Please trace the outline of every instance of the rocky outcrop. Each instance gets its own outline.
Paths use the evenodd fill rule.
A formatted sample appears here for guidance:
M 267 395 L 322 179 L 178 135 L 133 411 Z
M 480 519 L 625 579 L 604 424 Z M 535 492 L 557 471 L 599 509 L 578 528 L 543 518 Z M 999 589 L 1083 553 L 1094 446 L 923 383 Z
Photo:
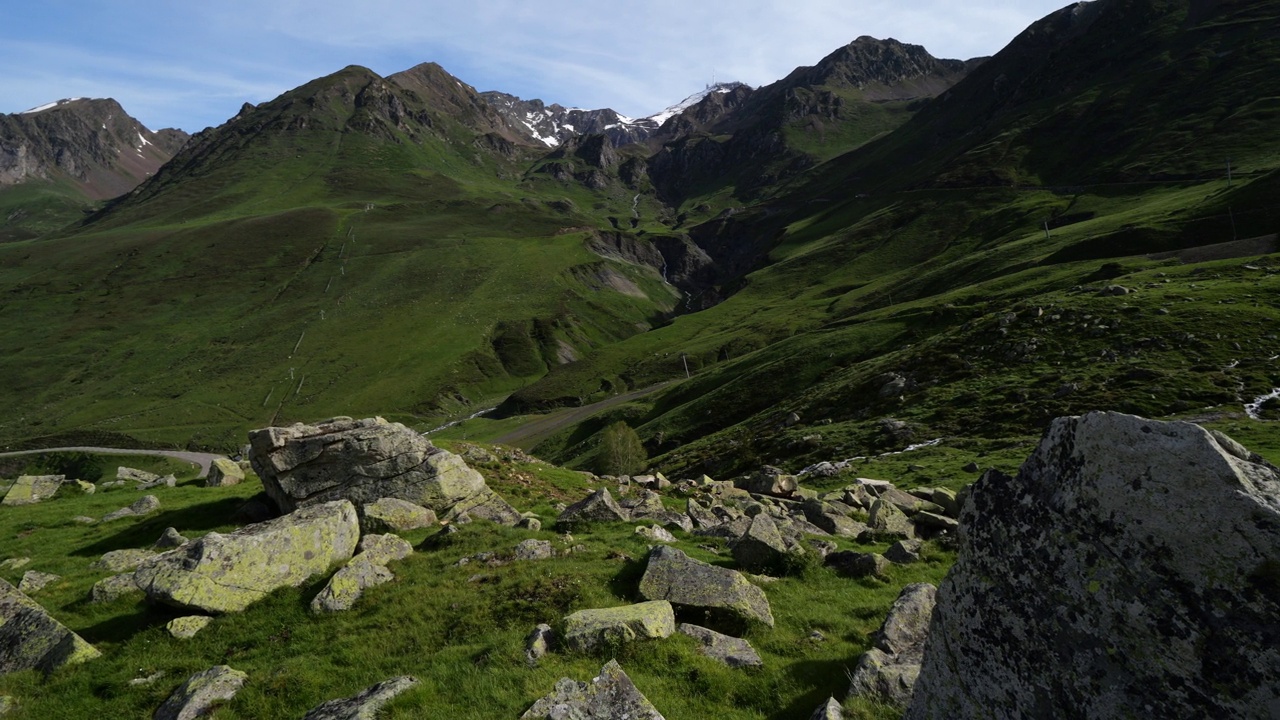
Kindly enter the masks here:
M 669 546 L 658 546 L 650 552 L 646 569 L 639 586 L 640 595 L 649 600 L 667 600 L 674 605 L 697 609 L 724 612 L 740 620 L 760 622 L 772 627 L 774 620 L 768 600 L 760 588 L 752 584 L 741 574 L 733 570 L 717 567 L 691 558 L 680 550 Z
M 625 521 L 630 518 L 630 513 L 617 503 L 607 489 L 601 488 L 582 500 L 566 508 L 557 519 L 557 526 L 566 529 L 588 525 L 592 523 Z
M 468 467 L 460 457 L 437 447 L 421 435 L 400 424 L 377 418 L 357 420 L 341 417 L 315 424 L 259 429 L 250 433 L 250 460 L 267 493 L 283 512 L 322 502 L 345 499 L 361 505 L 385 498 L 397 498 L 433 510 L 448 519 L 462 513 L 512 525 L 520 520 L 520 515 L 487 487 L 482 475 Z
M 1269 717 L 1280 707 L 1280 480 L 1275 469 L 1221 444 L 1207 431 L 1190 423 L 1152 421 L 1112 412 L 1056 419 L 1016 477 L 986 471 L 962 504 L 958 560 L 939 590 L 923 664 L 907 718 L 1032 717 Z
M 4 497 L 0 504 L 6 506 L 20 506 L 38 503 L 53 497 L 66 481 L 65 475 L 29 476 L 23 475 L 17 478 Z
M 931 616 L 935 605 L 936 587 L 927 583 L 916 583 L 905 587 L 891 608 L 884 622 L 872 639 L 874 646 L 860 658 L 851 677 L 850 695 L 868 697 L 902 707 L 910 701 L 913 687 L 919 672 Z
M 588 652 L 600 647 L 619 646 L 639 639 L 668 637 L 675 632 L 674 614 L 670 603 L 664 600 L 639 603 L 622 607 L 580 610 L 564 618 L 564 631 L 562 637 L 565 646 L 574 650 Z
M 178 687 L 156 711 L 153 716 L 153 720 L 192 720 L 209 714 L 215 705 L 229 701 L 238 693 L 248 678 L 247 674 L 225 665 L 220 665 L 192 675 L 184 684 Z
M 535 702 L 532 707 L 520 716 L 521 720 L 616 720 L 623 718 L 630 720 L 665 720 L 659 712 L 637 688 L 615 660 L 610 660 L 602 669 L 600 674 L 589 683 L 575 681 L 569 678 L 563 678 L 557 682 L 553 692 Z
M 81 663 L 98 657 L 101 653 L 49 615 L 43 608 L 5 580 L 0 579 L 0 675 L 23 670 L 35 669 L 47 673 L 65 665 Z
M 240 611 L 278 588 L 296 586 L 350 558 L 356 549 L 359 533 L 354 506 L 344 500 L 307 507 L 283 517 L 243 528 L 228 534 L 212 532 L 187 545 L 159 556 L 139 568 L 135 574 L 135 582 L 151 599 L 180 608 L 214 614 Z
M 383 706 L 399 695 L 419 684 L 418 680 L 411 676 L 402 676 L 387 680 L 372 686 L 351 697 L 331 700 L 311 709 L 302 720 L 374 720 Z

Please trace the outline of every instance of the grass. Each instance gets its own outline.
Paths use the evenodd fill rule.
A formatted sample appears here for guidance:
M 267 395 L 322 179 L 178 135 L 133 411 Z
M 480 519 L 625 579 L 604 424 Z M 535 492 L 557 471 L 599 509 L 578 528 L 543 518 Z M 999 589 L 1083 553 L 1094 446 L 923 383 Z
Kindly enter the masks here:
M 135 597 L 95 606 L 85 600 L 92 584 L 108 574 L 88 567 L 105 551 L 150 545 L 166 526 L 175 526 L 189 537 L 234 528 L 229 518 L 239 504 L 261 490 L 255 478 L 231 488 L 203 488 L 185 475 L 176 488 L 158 488 L 163 511 L 148 518 L 88 526 L 71 522 L 73 515 L 99 516 L 136 498 L 135 490 L 112 490 L 81 497 L 62 497 L 34 506 L 0 509 L 0 556 L 30 556 L 32 569 L 61 574 L 63 579 L 35 596 L 53 615 L 102 650 L 105 656 L 86 665 L 60 670 L 45 680 L 30 671 L 0 677 L 0 693 L 18 697 L 17 717 L 148 716 L 186 676 L 216 664 L 227 664 L 250 674 L 244 690 L 217 713 L 224 718 L 291 718 L 328 699 L 345 696 L 391 676 L 411 673 L 423 683 L 393 703 L 382 718 L 514 718 L 564 676 L 587 681 L 614 654 L 640 689 L 668 718 L 806 718 L 828 695 L 844 696 L 847 673 L 905 583 L 940 580 L 953 556 L 930 545 L 923 564 L 895 567 L 889 581 L 844 579 L 817 565 L 765 586 L 778 626 L 753 628 L 746 634 L 766 663 L 760 670 L 732 670 L 699 655 L 692 641 L 679 635 L 596 655 L 551 653 L 535 668 L 526 667 L 522 638 L 539 621 L 554 624 L 574 610 L 634 603 L 647 547 L 629 524 L 603 525 L 575 533 L 571 541 L 549 530 L 533 533 L 476 522 L 442 543 L 430 539 L 433 529 L 405 533 L 419 551 L 393 566 L 395 582 L 369 590 L 351 612 L 317 617 L 307 607 L 323 580 L 276 593 L 241 614 L 220 617 L 192 640 L 173 640 L 162 627 L 176 612 L 142 604 Z M 519 507 L 553 518 L 553 503 L 577 500 L 591 488 L 583 475 L 491 448 L 492 460 L 476 464 L 493 487 Z M 553 560 L 486 567 L 480 562 L 459 566 L 457 560 L 484 551 L 505 552 L 529 536 L 549 540 L 559 549 L 578 544 L 586 549 Z M 678 534 L 681 549 L 702 560 L 731 567 L 723 541 Z M 895 717 L 888 708 L 851 701 L 847 706 L 853 718 Z M 129 686 L 128 680 L 163 673 L 153 685 Z M 10 571 L 4 578 L 16 583 L 22 571 Z M 860 547 L 842 538 L 840 546 Z

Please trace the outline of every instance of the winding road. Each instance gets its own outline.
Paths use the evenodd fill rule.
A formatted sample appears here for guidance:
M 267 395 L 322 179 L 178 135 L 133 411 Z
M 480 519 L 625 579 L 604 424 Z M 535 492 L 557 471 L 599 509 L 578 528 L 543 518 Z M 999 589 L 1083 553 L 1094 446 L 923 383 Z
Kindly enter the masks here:
M 5 457 L 57 452 L 80 452 L 96 454 L 121 455 L 143 455 L 167 457 L 198 465 L 200 469 L 197 478 L 205 478 L 209 471 L 212 461 L 224 455 L 197 452 L 145 449 L 128 449 L 93 447 L 59 447 L 6 452 L 0 452 L 0 457 Z
M 527 448 L 545 439 L 560 429 L 581 421 L 603 410 L 647 395 L 671 385 L 674 381 L 669 381 L 617 395 L 592 404 L 561 410 L 523 425 L 491 441 L 496 444 L 516 445 Z

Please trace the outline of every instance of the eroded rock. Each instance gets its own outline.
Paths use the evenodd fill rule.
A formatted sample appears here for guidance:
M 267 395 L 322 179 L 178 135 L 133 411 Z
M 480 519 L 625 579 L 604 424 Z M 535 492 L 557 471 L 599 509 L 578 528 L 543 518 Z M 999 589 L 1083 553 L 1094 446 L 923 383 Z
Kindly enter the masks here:
M 375 720 L 382 707 L 399 695 L 419 684 L 418 680 L 411 676 L 399 676 L 382 682 L 372 686 L 351 697 L 331 700 L 311 710 L 304 716 L 303 720 Z
M 49 615 L 41 606 L 5 580 L 0 579 L 0 675 L 23 670 L 34 669 L 47 673 L 65 665 L 76 664 L 98 657 L 101 653 Z
M 573 613 L 564 619 L 563 643 L 570 649 L 587 652 L 602 646 L 620 645 L 639 639 L 666 638 L 676 631 L 672 605 L 664 599 L 619 607 L 581 610 Z
M 650 552 L 647 566 L 639 587 L 640 595 L 649 600 L 666 600 L 678 606 L 725 612 L 742 620 L 761 622 L 772 628 L 774 621 L 768 600 L 763 591 L 736 571 L 711 565 L 691 558 L 679 549 L 668 546 L 658 546 Z
M 763 664 L 761 659 L 753 647 L 744 639 L 722 634 L 703 627 L 686 623 L 682 623 L 678 628 L 679 632 L 697 641 L 701 653 L 731 667 L 757 667 Z
M 553 692 L 535 702 L 533 706 L 519 717 L 523 720 L 635 720 L 665 720 L 659 712 L 637 688 L 615 660 L 610 660 L 602 669 L 600 674 L 589 683 L 573 681 L 569 678 L 563 678 L 557 682 Z
M 245 480 L 245 473 L 239 464 L 227 458 L 215 458 L 212 462 L 204 483 L 205 487 L 222 487 L 236 485 Z
M 51 498 L 56 494 L 66 480 L 65 476 L 61 475 L 29 476 L 24 475 L 19 477 L 8 490 L 0 504 L 6 506 L 19 506 L 35 504 Z
M 156 711 L 153 720 L 191 720 L 209 714 L 215 705 L 229 701 L 238 693 L 248 678 L 247 674 L 225 665 L 220 665 L 193 675 L 182 685 L 178 687 Z
M 895 601 L 881 627 L 872 637 L 873 647 L 860 658 L 851 677 L 850 695 L 871 697 L 903 708 L 911 699 L 913 686 L 919 673 L 931 615 L 935 606 L 936 587 L 927 583 L 916 583 L 905 587 Z

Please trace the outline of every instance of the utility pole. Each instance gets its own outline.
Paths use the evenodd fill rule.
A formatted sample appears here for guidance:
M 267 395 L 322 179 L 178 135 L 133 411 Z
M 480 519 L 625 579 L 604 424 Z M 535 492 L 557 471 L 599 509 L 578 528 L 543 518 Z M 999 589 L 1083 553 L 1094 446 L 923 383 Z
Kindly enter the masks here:
M 687 364 L 687 354 L 682 352 L 681 355 L 682 360 L 686 374 L 687 379 L 692 378 Z
M 1048 220 L 1044 220 L 1044 228 L 1046 237 L 1046 241 L 1052 238 L 1051 237 Z
M 1238 235 L 1234 219 L 1234 215 L 1233 211 L 1231 207 L 1228 208 L 1229 213 L 1229 217 L 1231 222 L 1233 234 L 1233 240 L 1238 240 Z
M 1232 173 L 1231 158 L 1227 157 L 1227 170 L 1228 188 L 1232 188 Z

